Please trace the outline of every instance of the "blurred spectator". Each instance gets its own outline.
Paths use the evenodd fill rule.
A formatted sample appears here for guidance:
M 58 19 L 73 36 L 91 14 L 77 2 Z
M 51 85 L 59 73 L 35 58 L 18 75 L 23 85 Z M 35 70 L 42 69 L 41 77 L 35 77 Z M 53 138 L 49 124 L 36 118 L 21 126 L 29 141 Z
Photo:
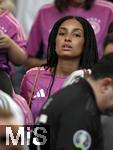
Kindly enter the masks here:
M 12 97 L 15 102 L 19 105 L 23 113 L 24 117 L 24 124 L 27 125 L 33 125 L 33 118 L 29 107 L 26 101 L 23 97 L 19 95 L 14 92 L 12 84 L 10 79 L 6 73 L 2 71 L 0 71 L 0 90 L 4 91 L 6 93 Z M 12 104 L 12 108 L 14 107 Z M 16 108 L 14 108 L 15 110 L 16 112 Z
M 12 62 L 15 65 L 20 65 L 24 63 L 26 58 L 26 54 L 24 50 L 26 45 L 26 43 L 21 26 L 13 15 L 12 13 L 12 9 L 13 5 L 12 0 L 1 0 L 0 3 L 0 50 L 1 48 L 0 53 L 0 69 L 5 71 L 8 72 L 9 72 L 10 67 L 9 69 L 8 61 Z
M 113 146 L 113 141 L 112 143 L 113 135 L 113 131 L 112 133 L 113 127 L 113 118 L 112 116 L 108 116 L 102 115 L 101 118 L 101 120 L 103 132 L 104 136 L 103 134 L 104 140 L 104 150 L 112 150 Z M 113 52 L 113 33 L 109 33 L 105 38 L 103 46 L 104 50 L 104 55 L 108 54 Z M 77 81 L 80 77 L 84 77 L 84 71 L 82 70 L 78 71 L 74 71 L 68 78 L 64 83 L 63 87 L 65 87 Z
M 50 150 L 56 150 L 60 149 L 71 150 L 79 149 L 100 150 L 104 150 L 104 145 L 101 121 L 101 114 L 109 115 L 113 115 L 113 59 L 113 53 L 102 57 L 99 61 L 92 69 L 92 74 L 88 77 L 86 79 L 80 78 L 74 83 L 61 90 L 49 98 L 47 102 L 44 106 L 40 116 L 37 124 L 40 125 L 49 125 L 50 127 Z
M 20 66 L 24 63 L 27 57 L 27 55 L 25 51 L 26 46 L 26 42 L 25 35 L 24 35 L 22 27 L 16 18 L 14 17 L 13 12 L 14 9 L 13 0 L 0 0 L 0 70 L 6 71 L 9 75 L 10 74 L 14 71 L 13 65 Z M 15 77 L 16 78 L 18 74 L 18 73 L 16 70 Z M 15 86 L 15 84 L 13 81 L 14 88 Z M 19 86 L 19 81 L 18 84 L 16 86 Z M 9 64 L 10 61 L 12 65 Z M 18 80 L 16 79 L 15 79 L 16 81 Z
M 113 127 L 113 117 L 111 116 L 102 116 L 101 121 L 102 119 L 102 124 L 104 136 L 104 150 L 112 150 L 113 146 L 113 141 L 112 143 L 113 135 L 113 131 L 112 133 Z M 109 31 L 104 40 L 103 49 L 104 47 L 104 55 L 108 54 L 113 52 L 113 22 L 112 22 L 109 28 Z

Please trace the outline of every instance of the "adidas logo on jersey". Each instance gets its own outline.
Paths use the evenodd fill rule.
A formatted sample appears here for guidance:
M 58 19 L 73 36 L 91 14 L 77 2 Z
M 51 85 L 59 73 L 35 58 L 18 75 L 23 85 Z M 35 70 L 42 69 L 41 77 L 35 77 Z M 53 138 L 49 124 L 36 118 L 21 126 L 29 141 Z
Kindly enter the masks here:
M 36 96 L 35 94 L 33 98 L 41 97 L 45 97 L 45 94 L 43 89 L 39 89 L 41 90 L 37 91 Z

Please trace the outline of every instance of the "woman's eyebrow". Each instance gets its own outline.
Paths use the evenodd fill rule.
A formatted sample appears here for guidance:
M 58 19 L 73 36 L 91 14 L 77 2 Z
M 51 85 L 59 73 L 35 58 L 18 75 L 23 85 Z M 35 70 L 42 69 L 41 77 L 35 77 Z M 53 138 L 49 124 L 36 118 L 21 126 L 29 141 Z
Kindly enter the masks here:
M 83 29 L 78 27 L 76 27 L 72 30 L 75 31 L 79 31 L 83 32 Z M 63 30 L 67 30 L 67 28 L 65 27 L 61 27 L 58 29 Z

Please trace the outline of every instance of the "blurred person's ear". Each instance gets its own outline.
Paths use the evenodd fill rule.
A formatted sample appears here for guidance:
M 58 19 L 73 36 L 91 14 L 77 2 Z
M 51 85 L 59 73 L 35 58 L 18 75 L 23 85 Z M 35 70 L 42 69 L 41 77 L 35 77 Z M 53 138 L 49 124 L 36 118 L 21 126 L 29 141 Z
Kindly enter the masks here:
M 107 77 L 103 79 L 101 83 L 101 84 L 100 88 L 101 86 L 100 90 L 103 94 L 106 93 L 110 86 L 113 85 L 113 80 L 111 78 L 107 78 Z

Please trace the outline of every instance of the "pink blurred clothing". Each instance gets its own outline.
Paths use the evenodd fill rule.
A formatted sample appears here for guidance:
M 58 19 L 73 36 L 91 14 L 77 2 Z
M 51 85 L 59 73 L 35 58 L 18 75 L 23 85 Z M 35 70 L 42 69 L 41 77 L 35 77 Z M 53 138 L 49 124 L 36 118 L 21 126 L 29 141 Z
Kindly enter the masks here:
M 3 33 L 7 34 L 10 38 L 14 40 L 21 48 L 25 49 L 26 45 L 26 41 L 24 33 L 22 28 L 20 24 L 17 19 L 13 16 L 13 14 L 8 11 L 4 11 L 1 15 L 0 13 L 0 32 Z M 8 61 L 9 61 L 8 58 L 7 50 L 3 48 L 1 48 L 0 51 L 0 70 L 3 70 L 9 73 L 11 69 Z
M 47 49 L 49 32 L 50 32 L 55 22 L 60 18 L 64 16 L 71 15 L 77 16 L 81 16 L 87 19 L 91 24 L 95 32 L 96 36 L 99 54 L 99 56 L 102 56 L 103 52 L 103 41 L 108 29 L 108 27 L 110 23 L 113 19 L 113 4 L 106 1 L 101 0 L 97 0 L 94 4 L 90 10 L 86 10 L 82 8 L 77 8 L 71 7 L 70 6 L 68 10 L 64 10 L 62 13 L 58 11 L 54 4 L 49 4 L 42 7 L 39 11 L 36 18 L 31 30 L 28 41 L 27 48 L 27 52 L 29 56 L 37 57 L 35 56 L 40 52 L 38 51 L 43 51 L 43 57 L 46 57 L 47 55 Z
M 32 98 L 31 109 L 33 115 L 34 121 L 38 115 L 39 116 L 41 110 L 43 106 L 47 100 L 48 98 L 48 94 L 50 86 L 52 79 L 52 74 L 50 70 L 48 69 L 47 71 L 43 66 L 40 70 L 38 69 L 40 68 L 36 67 L 32 69 L 30 69 L 30 70 L 25 73 L 27 74 L 25 74 L 21 84 L 21 90 L 20 92 L 23 97 L 24 97 L 28 102 L 31 95 L 33 86 L 34 86 L 34 83 L 37 71 L 38 71 L 40 72 L 38 73 L 38 77 L 35 88 Z M 66 77 L 62 77 L 56 76 L 52 88 L 50 95 L 54 94 L 56 92 L 60 89 L 61 89 L 62 86 Z

